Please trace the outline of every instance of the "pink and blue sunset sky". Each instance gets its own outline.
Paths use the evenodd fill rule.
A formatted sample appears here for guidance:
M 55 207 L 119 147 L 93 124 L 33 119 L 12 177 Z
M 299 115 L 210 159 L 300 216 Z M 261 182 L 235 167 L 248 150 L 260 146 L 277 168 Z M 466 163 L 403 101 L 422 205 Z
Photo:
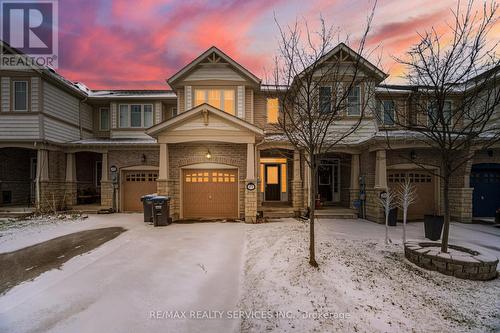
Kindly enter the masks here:
M 293 23 L 296 18 L 305 19 L 313 24 L 318 22 L 320 14 L 331 24 L 338 26 L 345 32 L 355 36 L 361 32 L 373 2 L 362 0 L 214 0 L 209 1 L 167 0 L 65 0 L 59 2 L 59 72 L 70 80 L 83 82 L 92 89 L 168 89 L 165 80 L 213 44 L 261 78 L 271 69 L 273 56 L 276 52 L 278 32 L 274 19 L 275 14 L 280 24 Z M 451 10 L 457 6 L 455 0 L 379 0 L 368 42 L 371 48 L 380 45 L 376 52 L 382 56 L 382 69 L 391 75 L 390 80 L 397 81 L 402 69 L 395 64 L 391 56 L 401 56 L 418 38 L 417 33 L 433 27 L 444 29 L 446 22 L 452 20 Z M 500 33 L 497 24 L 490 37 L 498 40 Z

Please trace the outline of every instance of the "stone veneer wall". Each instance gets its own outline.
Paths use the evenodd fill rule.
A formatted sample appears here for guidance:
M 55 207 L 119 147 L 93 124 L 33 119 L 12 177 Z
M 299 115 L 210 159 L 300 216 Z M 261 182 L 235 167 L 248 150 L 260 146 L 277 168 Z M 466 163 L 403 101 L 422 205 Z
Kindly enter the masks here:
M 240 218 L 245 218 L 245 194 L 246 164 L 247 144 L 217 143 L 208 143 L 204 144 L 196 143 L 180 143 L 178 144 L 169 144 L 169 168 L 168 195 L 172 196 L 171 207 L 171 213 L 174 219 L 180 218 L 180 171 L 183 166 L 202 163 L 214 163 L 228 165 L 238 168 L 239 172 L 239 206 Z M 205 156 L 209 149 L 212 156 L 209 160 Z M 257 190 L 252 192 L 257 193 Z M 162 187 L 165 185 L 158 185 Z
M 48 151 L 48 161 L 49 181 L 40 181 L 40 209 L 43 211 L 52 211 L 63 210 L 67 208 L 67 199 L 72 197 L 72 187 L 68 188 L 65 180 L 66 158 L 65 153 L 61 151 Z

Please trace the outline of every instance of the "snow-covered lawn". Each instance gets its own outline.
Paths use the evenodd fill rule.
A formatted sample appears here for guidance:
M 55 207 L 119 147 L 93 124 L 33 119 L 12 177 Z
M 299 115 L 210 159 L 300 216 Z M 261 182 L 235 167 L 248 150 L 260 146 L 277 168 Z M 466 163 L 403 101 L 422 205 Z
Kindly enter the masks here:
M 317 258 L 321 268 L 313 270 L 308 264 L 308 225 L 292 219 L 267 224 L 213 223 L 175 224 L 160 229 L 143 223 L 141 214 L 113 214 L 109 215 L 90 215 L 88 219 L 64 220 L 38 219 L 0 229 L 0 253 L 11 251 L 60 236 L 84 230 L 117 226 L 125 228 L 126 232 L 86 254 L 72 258 L 59 269 L 45 272 L 34 280 L 21 283 L 0 297 L 0 332 L 166 332 L 312 332 L 456 332 L 467 331 L 484 332 L 500 330 L 500 279 L 486 282 L 464 281 L 420 269 L 404 260 L 400 243 L 401 226 L 390 228 L 390 236 L 394 243 L 384 246 L 384 226 L 361 220 L 322 220 L 317 225 Z M 452 224 L 450 242 L 473 247 L 500 256 L 500 229 L 489 226 Z M 188 311 L 225 311 L 220 317 L 193 319 Z M 408 238 L 420 238 L 423 232 L 421 223 L 408 225 Z M 228 314 L 234 311 L 243 311 L 237 318 L 229 319 Z M 169 312 L 179 311 L 179 318 L 167 318 Z M 187 318 L 182 318 L 182 311 L 186 311 Z
M 396 242 L 388 246 L 384 246 L 384 227 L 366 221 L 354 220 L 320 221 L 317 227 L 317 258 L 320 268 L 315 270 L 308 265 L 308 225 L 291 219 L 286 222 L 252 225 L 247 228 L 246 259 L 240 307 L 245 311 L 255 310 L 277 312 L 264 320 L 252 318 L 242 320 L 241 331 L 250 332 L 274 331 L 279 332 L 468 332 L 495 332 L 500 330 L 500 279 L 486 282 L 478 282 L 462 280 L 418 268 L 405 260 L 400 243 L 400 227 L 391 229 L 391 238 Z M 482 232 L 461 230 L 459 225 L 454 225 L 451 240 L 461 243 L 469 232 L 472 244 Z M 494 229 L 491 235 L 482 239 L 482 243 L 498 243 L 500 236 Z M 410 236 L 420 236 L 422 223 L 410 225 Z M 474 230 L 475 226 L 467 226 Z

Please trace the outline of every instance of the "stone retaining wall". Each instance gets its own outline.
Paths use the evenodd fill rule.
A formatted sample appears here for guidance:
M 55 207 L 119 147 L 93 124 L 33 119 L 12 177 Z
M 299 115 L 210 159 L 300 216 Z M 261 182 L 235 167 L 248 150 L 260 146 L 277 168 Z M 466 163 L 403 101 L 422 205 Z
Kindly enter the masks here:
M 448 253 L 440 253 L 440 243 L 434 242 L 424 242 L 412 241 L 405 243 L 405 257 L 411 262 L 426 269 L 437 271 L 444 274 L 454 276 L 460 278 L 474 280 L 489 280 L 497 277 L 497 270 L 498 258 L 484 255 L 477 252 L 459 246 L 449 245 L 449 249 Z

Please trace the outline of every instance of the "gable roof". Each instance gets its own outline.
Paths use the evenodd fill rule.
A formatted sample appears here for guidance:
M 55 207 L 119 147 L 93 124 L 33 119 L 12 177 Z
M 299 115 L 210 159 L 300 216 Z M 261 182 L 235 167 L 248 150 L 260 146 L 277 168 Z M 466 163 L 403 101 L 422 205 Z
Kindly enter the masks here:
M 244 120 L 237 117 L 212 106 L 206 103 L 204 103 L 186 111 L 181 113 L 176 116 L 151 127 L 145 131 L 147 134 L 155 138 L 159 133 L 185 121 L 204 111 L 208 111 L 238 126 L 238 127 L 242 127 L 253 133 L 257 135 L 263 135 L 264 131 L 258 127 Z
M 325 62 L 340 51 L 344 51 L 350 56 L 356 59 L 359 59 L 359 63 L 370 71 L 374 73 L 381 81 L 388 77 L 389 75 L 385 73 L 376 66 L 366 59 L 359 54 L 344 43 L 340 43 L 319 59 L 319 64 Z
M 167 78 L 167 82 L 171 87 L 177 81 L 188 73 L 210 55 L 214 53 L 223 59 L 239 72 L 252 81 L 257 84 L 261 84 L 261 79 L 260 79 L 241 65 L 226 54 L 216 47 L 212 46 L 207 50 L 188 64 L 168 79 Z

